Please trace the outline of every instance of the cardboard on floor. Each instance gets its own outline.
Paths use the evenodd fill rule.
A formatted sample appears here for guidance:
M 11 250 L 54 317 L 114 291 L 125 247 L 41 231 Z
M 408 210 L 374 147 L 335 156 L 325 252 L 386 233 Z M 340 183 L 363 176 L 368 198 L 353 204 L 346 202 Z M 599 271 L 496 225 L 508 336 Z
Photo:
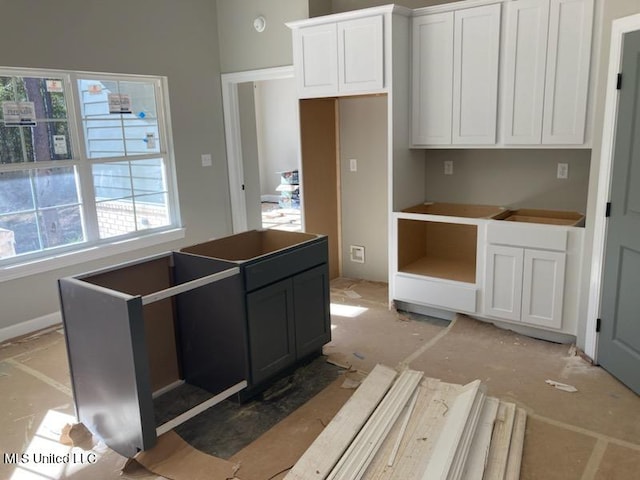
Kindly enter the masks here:
M 452 325 L 388 309 L 386 284 L 338 278 L 332 282 L 332 303 L 338 307 L 332 315 L 334 340 L 324 349 L 330 358 L 367 372 L 376 364 L 405 365 L 447 382 L 465 383 L 478 378 L 488 387 L 487 394 L 514 403 L 526 409 L 528 416 L 521 475 L 522 479 L 628 480 L 635 477 L 640 469 L 640 398 L 599 367 L 591 366 L 567 346 L 532 339 L 460 315 Z M 64 337 L 55 329 L 41 335 L 0 345 L 0 449 L 4 455 L 53 448 L 65 421 L 73 421 L 73 403 L 70 394 Z M 302 407 L 227 460 L 239 468 L 234 474 L 241 480 L 262 480 L 283 478 L 278 472 L 291 466 L 352 393 L 336 381 Z M 87 455 L 93 453 L 92 461 L 73 465 L 51 465 L 49 479 L 112 479 L 120 478 L 157 479 L 158 475 L 131 467 L 122 475 L 125 459 L 99 443 L 90 450 L 63 446 L 61 451 Z M 35 471 L 31 465 L 4 461 L 0 465 L 0 478 L 42 478 L 43 472 Z M 547 379 L 576 386 L 575 394 L 561 391 L 545 383 Z

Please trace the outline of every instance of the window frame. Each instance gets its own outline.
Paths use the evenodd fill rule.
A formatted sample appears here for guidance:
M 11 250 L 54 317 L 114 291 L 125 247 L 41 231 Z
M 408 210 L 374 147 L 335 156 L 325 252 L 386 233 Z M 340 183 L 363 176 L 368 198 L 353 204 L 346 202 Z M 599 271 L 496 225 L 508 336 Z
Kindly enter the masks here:
M 40 78 L 58 78 L 63 81 L 67 113 L 67 121 L 71 147 L 71 159 L 0 164 L 0 172 L 11 171 L 27 171 L 42 168 L 72 167 L 76 169 L 76 181 L 83 222 L 84 241 L 32 252 L 0 260 L 0 282 L 65 267 L 73 264 L 97 259 L 184 238 L 185 230 L 181 222 L 173 141 L 167 77 L 163 76 L 120 74 L 111 73 L 6 67 L 0 67 L 0 76 Z M 89 158 L 82 118 L 81 93 L 78 86 L 78 80 L 101 80 L 152 83 L 154 88 L 159 151 L 148 154 L 125 155 L 114 157 Z M 94 164 L 124 161 L 163 159 L 169 225 L 133 231 L 126 234 L 100 239 L 92 168 Z

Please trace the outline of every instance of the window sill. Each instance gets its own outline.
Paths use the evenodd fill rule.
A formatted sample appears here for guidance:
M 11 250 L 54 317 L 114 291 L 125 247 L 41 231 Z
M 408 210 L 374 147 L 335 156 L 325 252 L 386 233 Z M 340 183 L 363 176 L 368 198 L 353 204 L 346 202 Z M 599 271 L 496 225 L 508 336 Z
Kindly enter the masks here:
M 185 228 L 177 228 L 138 238 L 122 240 L 108 244 L 94 246 L 79 250 L 32 261 L 0 268 L 0 282 L 8 281 L 81 263 L 129 252 L 133 250 L 149 247 L 185 238 Z

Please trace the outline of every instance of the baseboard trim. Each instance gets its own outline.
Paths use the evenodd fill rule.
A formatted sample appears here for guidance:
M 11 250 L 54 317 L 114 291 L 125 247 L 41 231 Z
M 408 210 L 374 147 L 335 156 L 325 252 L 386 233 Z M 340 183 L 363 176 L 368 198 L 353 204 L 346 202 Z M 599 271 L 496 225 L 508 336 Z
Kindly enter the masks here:
M 9 340 L 36 332 L 43 329 L 62 323 L 62 319 L 59 312 L 55 312 L 7 327 L 0 328 L 0 343 L 3 343 Z

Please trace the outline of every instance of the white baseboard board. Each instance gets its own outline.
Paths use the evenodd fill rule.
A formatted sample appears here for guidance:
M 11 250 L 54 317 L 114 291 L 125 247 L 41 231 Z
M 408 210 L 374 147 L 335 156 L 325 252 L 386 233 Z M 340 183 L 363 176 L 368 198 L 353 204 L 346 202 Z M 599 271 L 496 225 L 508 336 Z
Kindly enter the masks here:
M 11 339 L 22 336 L 62 323 L 61 313 L 56 312 L 6 327 L 0 328 L 0 343 L 4 342 Z

